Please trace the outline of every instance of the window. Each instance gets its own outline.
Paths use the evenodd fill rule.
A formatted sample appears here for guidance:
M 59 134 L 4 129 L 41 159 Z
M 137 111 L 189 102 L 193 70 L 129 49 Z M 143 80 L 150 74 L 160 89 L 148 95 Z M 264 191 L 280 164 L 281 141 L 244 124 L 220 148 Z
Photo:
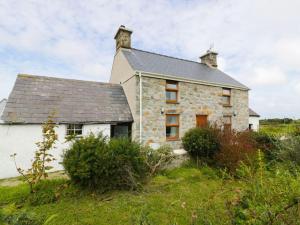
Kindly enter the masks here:
M 179 115 L 175 114 L 167 114 L 166 117 L 166 136 L 167 140 L 178 140 L 179 136 Z
M 223 116 L 223 120 L 224 130 L 231 130 L 231 118 L 232 120 L 231 116 Z
M 231 104 L 231 89 L 225 88 L 223 88 L 222 97 L 222 104 L 225 106 L 230 106 Z
M 166 81 L 166 102 L 169 103 L 177 103 L 178 99 L 178 82 L 172 81 Z
M 83 125 L 81 124 L 68 124 L 67 127 L 67 135 L 73 135 L 77 136 L 78 135 L 82 135 L 82 129 Z

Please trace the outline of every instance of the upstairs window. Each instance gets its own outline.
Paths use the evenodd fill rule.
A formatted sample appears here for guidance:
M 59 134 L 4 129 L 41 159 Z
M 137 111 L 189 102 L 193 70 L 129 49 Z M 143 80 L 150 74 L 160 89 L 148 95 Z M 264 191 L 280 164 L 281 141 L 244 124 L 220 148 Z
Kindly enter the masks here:
M 223 120 L 224 130 L 231 130 L 232 126 L 232 117 L 230 116 L 225 115 L 227 116 L 223 116 Z
M 70 136 L 78 136 L 82 135 L 82 131 L 83 125 L 81 124 L 68 124 L 67 127 L 67 135 Z
M 178 101 L 178 82 L 174 81 L 166 81 L 166 102 L 169 103 L 177 103 Z
M 225 88 L 223 88 L 222 97 L 222 102 L 223 106 L 230 106 L 231 104 L 231 89 Z
M 177 114 L 167 114 L 166 117 L 166 139 L 169 140 L 178 140 L 179 138 L 179 115 Z

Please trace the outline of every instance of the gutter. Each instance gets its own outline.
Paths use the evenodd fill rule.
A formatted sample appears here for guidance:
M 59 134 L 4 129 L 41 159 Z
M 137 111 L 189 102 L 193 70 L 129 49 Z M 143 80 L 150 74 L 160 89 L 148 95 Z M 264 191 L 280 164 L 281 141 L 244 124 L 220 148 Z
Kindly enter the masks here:
M 139 135 L 140 143 L 142 143 L 142 72 L 140 71 L 138 72 L 139 78 L 139 106 L 140 116 L 139 120 L 140 118 L 139 125 Z
M 190 83 L 199 84 L 210 86 L 221 87 L 226 88 L 230 88 L 239 90 L 243 90 L 247 91 L 251 90 L 250 88 L 246 87 L 245 88 L 237 86 L 231 85 L 219 84 L 221 83 L 208 82 L 197 80 L 191 79 L 187 79 L 180 77 L 176 77 L 176 76 L 160 74 L 156 73 L 151 73 L 142 71 L 141 71 L 138 72 L 137 70 L 136 75 L 139 75 L 139 73 L 143 73 L 143 76 L 147 77 L 163 79 L 167 79 L 179 81 Z

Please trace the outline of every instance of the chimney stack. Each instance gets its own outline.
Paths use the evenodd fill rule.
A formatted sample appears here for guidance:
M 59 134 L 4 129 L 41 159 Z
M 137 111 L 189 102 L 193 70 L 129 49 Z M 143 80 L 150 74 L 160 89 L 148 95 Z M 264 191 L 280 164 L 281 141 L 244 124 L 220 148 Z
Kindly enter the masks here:
M 218 53 L 210 50 L 208 50 L 206 51 L 208 52 L 200 57 L 201 61 L 201 63 L 205 64 L 210 67 L 215 68 L 217 68 L 217 57 Z
M 118 30 L 114 38 L 116 41 L 116 51 L 120 48 L 126 48 L 130 49 L 131 47 L 131 36 L 132 32 L 129 28 L 128 30 L 124 25 L 121 25 Z

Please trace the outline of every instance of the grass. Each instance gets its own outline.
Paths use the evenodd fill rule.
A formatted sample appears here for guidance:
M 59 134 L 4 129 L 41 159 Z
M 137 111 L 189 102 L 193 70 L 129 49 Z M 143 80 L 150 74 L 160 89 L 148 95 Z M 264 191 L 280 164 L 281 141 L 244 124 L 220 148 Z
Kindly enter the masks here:
M 79 190 L 71 186 L 60 193 L 61 195 L 57 202 L 35 206 L 25 204 L 17 211 L 26 210 L 34 213 L 41 218 L 48 218 L 52 216 L 53 218 L 48 224 L 70 225 L 96 224 L 123 224 L 194 224 L 193 221 L 197 221 L 197 224 L 205 224 L 206 219 L 215 224 L 219 224 L 221 220 L 225 221 L 228 216 L 226 212 L 225 204 L 227 199 L 231 198 L 232 192 L 225 190 L 231 190 L 237 187 L 238 183 L 226 182 L 218 177 L 215 170 L 205 167 L 201 169 L 191 168 L 186 167 L 184 168 L 178 168 L 157 176 L 139 192 L 119 191 L 103 194 L 88 193 Z M 28 196 L 28 187 L 23 184 L 13 187 L 0 187 L 0 207 L 7 207 L 7 205 L 20 201 Z M 57 190 L 68 181 L 66 180 L 53 180 L 48 182 L 47 187 Z
M 297 131 L 297 127 L 299 130 L 300 126 L 300 123 L 283 124 L 283 123 L 281 124 L 264 124 L 260 125 L 260 131 L 262 131 L 273 135 L 280 136 L 284 136 L 289 135 Z

